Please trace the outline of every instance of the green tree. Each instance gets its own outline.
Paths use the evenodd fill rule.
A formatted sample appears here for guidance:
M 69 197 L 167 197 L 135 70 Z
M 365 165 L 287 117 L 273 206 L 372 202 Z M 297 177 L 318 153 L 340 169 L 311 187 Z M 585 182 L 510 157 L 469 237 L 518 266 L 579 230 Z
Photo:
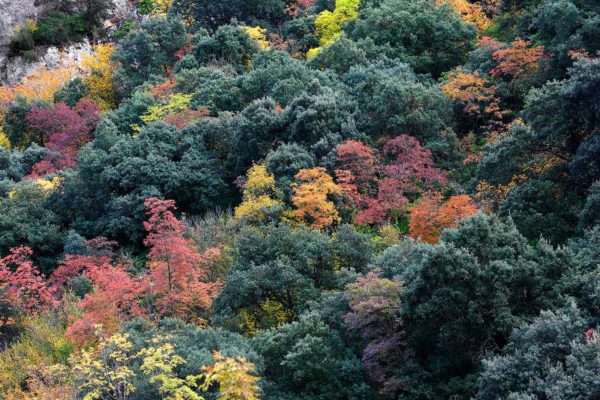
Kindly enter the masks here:
M 362 11 L 359 18 L 348 28 L 351 37 L 363 45 L 369 55 L 384 54 L 391 58 L 396 58 L 411 65 L 419 73 L 431 73 L 435 78 L 465 61 L 467 53 L 472 49 L 477 30 L 473 25 L 465 23 L 457 12 L 450 6 L 446 4 L 437 7 L 433 1 L 425 0 L 381 0 L 383 1 L 368 4 Z

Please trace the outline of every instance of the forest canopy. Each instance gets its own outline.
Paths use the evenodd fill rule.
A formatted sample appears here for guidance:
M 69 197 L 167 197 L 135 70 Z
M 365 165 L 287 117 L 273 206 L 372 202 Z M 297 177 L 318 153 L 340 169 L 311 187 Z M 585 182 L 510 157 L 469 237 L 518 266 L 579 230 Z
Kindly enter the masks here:
M 116 15 L 109 0 L 59 1 L 56 9 L 26 22 L 13 33 L 11 56 L 35 60 L 46 45 L 65 46 L 86 39 L 94 43 L 89 54 L 76 61 L 66 57 L 56 68 L 39 64 L 15 86 L 0 86 L 0 400 L 65 400 L 257 400 L 600 399 L 600 300 L 600 2 L 579 0 L 135 0 L 128 15 Z

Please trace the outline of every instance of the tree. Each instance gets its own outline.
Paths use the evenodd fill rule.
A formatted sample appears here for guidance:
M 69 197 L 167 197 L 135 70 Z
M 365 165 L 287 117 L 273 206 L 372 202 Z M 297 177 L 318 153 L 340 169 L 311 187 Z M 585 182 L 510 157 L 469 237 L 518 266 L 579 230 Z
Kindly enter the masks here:
M 31 112 L 27 114 L 26 119 L 31 129 L 36 132 L 39 144 L 61 155 L 61 159 L 55 161 L 55 168 L 60 169 L 75 166 L 77 152 L 81 147 L 92 139 L 91 134 L 99 121 L 100 109 L 96 104 L 86 99 L 81 99 L 72 110 L 65 103 L 59 103 L 51 108 L 43 108 L 33 105 Z
M 476 35 L 476 29 L 473 25 L 465 23 L 454 9 L 446 4 L 436 7 L 435 2 L 427 0 L 410 1 L 402 0 L 384 0 L 375 4 L 368 4 L 362 11 L 359 18 L 354 22 L 350 34 L 355 41 L 363 42 L 368 53 L 373 54 L 383 53 L 390 58 L 396 58 L 411 65 L 417 73 L 430 73 L 436 78 L 445 72 L 462 63 L 471 49 Z
M 149 346 L 141 350 L 137 355 L 142 358 L 142 364 L 140 370 L 146 375 L 150 376 L 149 383 L 159 383 L 159 392 L 164 400 L 176 400 L 180 399 L 195 400 L 203 400 L 203 397 L 198 394 L 195 390 L 198 386 L 198 381 L 202 380 L 202 375 L 187 375 L 185 379 L 179 378 L 175 372 L 176 368 L 185 363 L 185 359 L 175 353 L 174 347 L 171 343 L 165 342 L 171 338 L 167 337 L 162 338 L 158 336 L 151 339 Z
M 337 147 L 336 166 L 336 176 L 341 186 L 347 194 L 350 194 L 353 199 L 355 204 L 360 207 L 364 203 L 365 199 L 372 196 L 375 190 L 377 176 L 379 171 L 378 161 L 373 150 L 359 141 L 353 140 L 349 140 L 344 142 Z
M 112 75 L 114 68 L 111 62 L 115 49 L 114 45 L 110 44 L 100 44 L 93 47 L 94 53 L 84 55 L 81 62 L 81 66 L 88 71 L 88 75 L 84 78 L 83 83 L 87 90 L 84 96 L 97 104 L 105 111 L 116 107 L 115 94 L 115 90 Z
M 476 25 L 480 32 L 485 30 L 492 26 L 492 21 L 486 14 L 484 8 L 480 3 L 472 3 L 467 0 L 436 0 L 436 5 L 439 6 L 445 3 L 454 8 L 462 17 L 465 22 Z
M 414 136 L 424 144 L 435 143 L 440 158 L 448 160 L 451 149 L 443 132 L 453 123 L 452 101 L 446 97 L 438 85 L 429 80 L 418 77 L 408 65 L 397 60 L 387 60 L 381 59 L 365 67 L 359 66 L 352 67 L 344 77 L 344 81 L 350 88 L 351 97 L 357 104 L 357 111 L 354 116 L 357 130 L 365 133 L 373 138 L 390 137 L 402 133 Z M 390 102 L 391 97 L 396 101 Z
M 214 352 L 213 356 L 216 362 L 213 366 L 209 366 L 203 367 L 203 375 L 204 381 L 201 388 L 206 391 L 214 383 L 218 383 L 219 387 L 219 391 L 218 400 L 260 400 L 260 390 L 257 384 L 260 379 L 254 375 L 255 367 L 253 363 L 249 362 L 243 357 L 223 357 L 220 352 Z
M 336 0 L 333 11 L 326 10 L 322 12 L 316 17 L 315 22 L 316 33 L 319 37 L 319 41 L 320 47 L 309 50 L 307 54 L 308 59 L 312 58 L 319 54 L 322 48 L 333 43 L 341 34 L 343 25 L 357 17 L 360 0 Z
M 409 230 L 411 237 L 416 239 L 420 238 L 424 242 L 434 244 L 438 242 L 441 233 L 444 229 L 457 227 L 459 222 L 463 219 L 475 214 L 477 211 L 477 207 L 471 198 L 467 195 L 454 195 L 443 203 L 440 194 L 429 194 L 424 196 L 414 207 L 410 209 Z
M 285 224 L 278 224 L 243 229 L 235 241 L 232 250 L 234 257 L 222 290 L 213 305 L 216 315 L 214 321 L 236 329 L 254 332 L 258 329 L 273 327 L 289 321 L 299 315 L 307 306 L 307 302 L 319 296 L 320 290 L 333 287 L 335 280 L 334 270 L 336 265 L 331 241 L 324 233 L 301 226 L 295 229 Z M 339 262 L 339 268 L 352 267 L 352 263 Z M 343 234 L 335 247 L 344 247 L 341 241 Z M 350 258 L 340 257 L 338 261 L 344 261 Z M 362 268 L 367 268 L 354 260 Z
M 481 366 L 481 354 L 501 348 L 506 344 L 512 330 L 530 318 L 537 316 L 541 310 L 553 308 L 562 304 L 558 281 L 569 269 L 561 252 L 543 241 L 531 247 L 511 221 L 501 222 L 497 217 L 478 214 L 464 221 L 458 228 L 444 231 L 438 245 L 407 254 L 408 260 L 396 259 L 396 269 L 405 281 L 403 319 L 409 346 L 414 352 L 414 364 L 401 365 L 397 377 L 412 382 L 407 387 L 407 397 L 417 397 L 424 389 L 433 397 L 448 398 L 453 396 L 470 397 L 475 395 L 477 380 Z
M 224 169 L 215 153 L 207 149 L 203 135 L 195 134 L 194 125 L 182 131 L 172 125 L 159 121 L 145 127 L 135 136 L 118 134 L 122 128 L 107 121 L 102 123 L 95 134 L 101 136 L 80 151 L 77 174 L 66 181 L 63 188 L 68 194 L 60 199 L 64 204 L 57 209 L 67 209 L 76 214 L 77 226 L 72 227 L 89 237 L 105 236 L 123 243 L 141 242 L 143 235 L 143 221 L 145 217 L 144 201 L 148 198 L 157 196 L 171 198 L 182 205 L 182 212 L 200 213 L 223 202 L 228 189 L 224 181 Z
M 226 25 L 218 28 L 212 35 L 208 35 L 206 31 L 200 30 L 194 37 L 193 41 L 195 46 L 194 55 L 199 62 L 205 64 L 213 62 L 232 65 L 239 73 L 249 69 L 254 55 L 261 51 L 260 43 L 250 36 L 245 28 L 232 25 Z
M 241 204 L 235 208 L 235 218 L 248 220 L 256 222 L 263 221 L 266 217 L 265 213 L 276 207 L 283 207 L 283 202 L 277 199 L 277 190 L 274 176 L 268 173 L 265 164 L 257 164 L 248 170 L 246 181 L 243 187 L 243 199 Z
M 408 200 L 426 191 L 431 190 L 447 183 L 446 173 L 436 167 L 433 161 L 431 152 L 423 148 L 416 138 L 406 135 L 400 135 L 388 141 L 384 147 L 383 155 L 391 162 L 384 166 L 382 173 L 383 177 L 379 181 L 376 196 L 366 199 L 367 206 L 357 214 L 355 221 L 360 224 L 379 224 L 392 217 L 394 212 L 400 212 L 410 201 Z
M 38 68 L 26 76 L 19 84 L 14 86 L 12 90 L 16 96 L 22 96 L 30 101 L 35 100 L 48 101 L 52 101 L 55 93 L 65 84 L 77 76 L 77 66 L 72 63 L 66 62 L 53 69 L 45 67 Z M 66 60 L 69 58 L 60 55 L 61 60 Z
M 0 292 L 3 298 L 2 302 L 6 303 L 2 308 L 8 306 L 10 311 L 6 315 L 3 311 L 0 317 L 2 325 L 10 324 L 15 322 L 13 318 L 18 318 L 20 313 L 32 314 L 49 308 L 52 304 L 52 297 L 51 290 L 41 274 L 38 268 L 34 266 L 30 259 L 32 252 L 28 247 L 21 246 L 21 247 L 11 249 L 10 254 L 0 260 Z
M 371 379 L 379 385 L 382 393 L 387 397 L 393 398 L 402 391 L 407 383 L 394 376 L 394 372 L 399 365 L 410 361 L 410 351 L 406 349 L 405 336 L 401 315 L 402 307 L 401 297 L 403 289 L 402 282 L 381 278 L 379 270 L 368 274 L 346 287 L 345 294 L 348 300 L 350 311 L 344 317 L 345 322 L 350 329 L 359 331 L 361 335 L 368 343 L 363 351 L 363 364 Z
M 476 398 L 481 400 L 503 398 L 534 398 L 542 394 L 551 398 L 566 397 L 576 399 L 592 398 L 600 394 L 600 387 L 595 378 L 600 368 L 597 356 L 600 344 L 597 331 L 584 318 L 580 310 L 574 304 L 556 311 L 544 311 L 532 322 L 516 329 L 512 334 L 509 342 L 502 353 L 486 358 L 478 392 Z
M 33 256 L 36 262 L 45 273 L 55 266 L 55 257 L 60 254 L 64 241 L 64 233 L 60 227 L 58 215 L 48 205 L 49 198 L 61 184 L 60 179 L 56 179 L 52 182 L 41 180 L 26 180 L 10 188 L 10 195 L 0 199 L 0 254 L 8 254 L 11 248 L 22 246 L 28 246 L 33 252 Z
M 459 68 L 449 74 L 447 80 L 442 87 L 443 92 L 458 105 L 459 112 L 468 124 L 466 129 L 472 129 L 483 123 L 489 123 L 495 120 L 501 120 L 504 113 L 500 108 L 500 100 L 496 92 L 497 88 L 490 80 L 477 71 L 473 73 L 466 72 Z
M 248 26 L 255 25 L 267 26 L 281 22 L 285 15 L 285 2 L 281 0 L 210 0 L 206 1 L 192 0 L 175 0 L 173 5 L 172 14 L 181 15 L 194 21 L 197 26 L 213 30 L 221 26 L 229 23 L 233 19 L 245 22 Z
M 186 318 L 190 318 L 195 310 L 204 310 L 208 309 L 221 288 L 220 282 L 204 282 L 208 275 L 203 268 L 199 252 L 191 240 L 184 237 L 185 229 L 184 224 L 176 219 L 172 212 L 175 206 L 174 201 L 149 198 L 145 202 L 149 219 L 143 223 L 148 234 L 143 243 L 149 248 L 148 257 L 148 264 L 153 293 L 159 297 L 156 302 L 160 315 L 176 315 Z
M 367 384 L 365 374 L 352 343 L 356 338 L 347 336 L 341 317 L 346 305 L 337 296 L 314 305 L 314 309 L 304 313 L 295 321 L 283 324 L 275 328 L 260 331 L 253 340 L 254 346 L 264 359 L 265 397 L 287 398 L 302 397 L 306 398 L 339 400 L 351 398 L 373 398 L 374 394 Z
M 529 42 L 521 38 L 517 38 L 512 42 L 509 48 L 496 50 L 493 54 L 493 59 L 497 62 L 497 66 L 491 71 L 491 76 L 505 76 L 514 79 L 518 79 L 529 78 L 539 70 L 540 66 L 539 62 L 544 57 L 544 46 L 538 46 L 532 47 Z
M 109 398 L 117 400 L 124 400 L 136 390 L 131 382 L 135 375 L 130 365 L 136 356 L 128 334 L 116 334 L 100 342 L 97 353 L 90 350 L 83 349 L 80 356 L 75 358 L 73 370 L 79 380 L 79 392 L 83 394 L 83 399 L 88 400 L 103 398 Z
M 340 195 L 342 191 L 341 187 L 334 182 L 331 176 L 326 173 L 325 169 L 320 167 L 309 169 L 301 169 L 295 177 L 300 182 L 293 189 L 294 193 L 292 199 L 293 204 L 296 208 L 293 213 L 295 219 L 299 221 L 308 223 L 311 226 L 318 229 L 328 227 L 340 221 L 339 214 L 335 207 L 334 203 L 330 200 L 328 196 Z
M 123 96 L 130 94 L 133 89 L 147 81 L 153 75 L 164 77 L 176 62 L 176 53 L 184 46 L 186 39 L 186 32 L 182 23 L 174 19 L 153 18 L 144 23 L 137 29 L 129 33 L 122 41 L 112 56 L 120 65 L 114 76 L 117 86 L 117 91 Z

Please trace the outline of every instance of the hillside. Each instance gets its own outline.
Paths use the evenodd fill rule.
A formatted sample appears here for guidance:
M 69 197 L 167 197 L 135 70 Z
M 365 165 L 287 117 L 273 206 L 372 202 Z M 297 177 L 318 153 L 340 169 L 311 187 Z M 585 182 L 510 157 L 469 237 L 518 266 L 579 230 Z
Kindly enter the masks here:
M 600 299 L 600 0 L 53 0 L 0 2 L 0 322 L 0 400 L 267 400 L 600 399 Z

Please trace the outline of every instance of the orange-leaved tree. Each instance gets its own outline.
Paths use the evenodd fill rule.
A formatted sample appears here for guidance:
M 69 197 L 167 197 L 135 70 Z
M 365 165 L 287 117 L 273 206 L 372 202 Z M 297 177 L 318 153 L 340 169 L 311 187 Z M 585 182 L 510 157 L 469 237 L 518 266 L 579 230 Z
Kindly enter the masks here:
M 461 220 L 477 213 L 477 208 L 473 200 L 467 195 L 461 195 L 451 196 L 447 201 L 443 202 L 440 193 L 431 193 L 424 196 L 410 211 L 409 228 L 410 236 L 414 238 L 419 238 L 424 242 L 433 244 L 438 242 L 441 233 L 444 229 L 456 227 Z
M 334 182 L 333 178 L 329 175 L 323 167 L 317 167 L 310 169 L 303 169 L 298 172 L 294 178 L 299 182 L 294 184 L 292 202 L 296 208 L 293 212 L 294 218 L 298 221 L 306 223 L 315 228 L 320 229 L 330 226 L 340 221 L 340 216 L 333 202 L 331 201 L 330 196 L 339 195 L 342 193 L 342 188 Z
M 540 68 L 540 62 L 544 56 L 544 46 L 532 46 L 530 42 L 521 38 L 517 38 L 511 43 L 510 47 L 496 50 L 493 54 L 493 58 L 497 64 L 495 68 L 491 71 L 492 76 L 497 76 L 499 75 L 509 77 L 513 79 L 528 78 L 535 74 Z

